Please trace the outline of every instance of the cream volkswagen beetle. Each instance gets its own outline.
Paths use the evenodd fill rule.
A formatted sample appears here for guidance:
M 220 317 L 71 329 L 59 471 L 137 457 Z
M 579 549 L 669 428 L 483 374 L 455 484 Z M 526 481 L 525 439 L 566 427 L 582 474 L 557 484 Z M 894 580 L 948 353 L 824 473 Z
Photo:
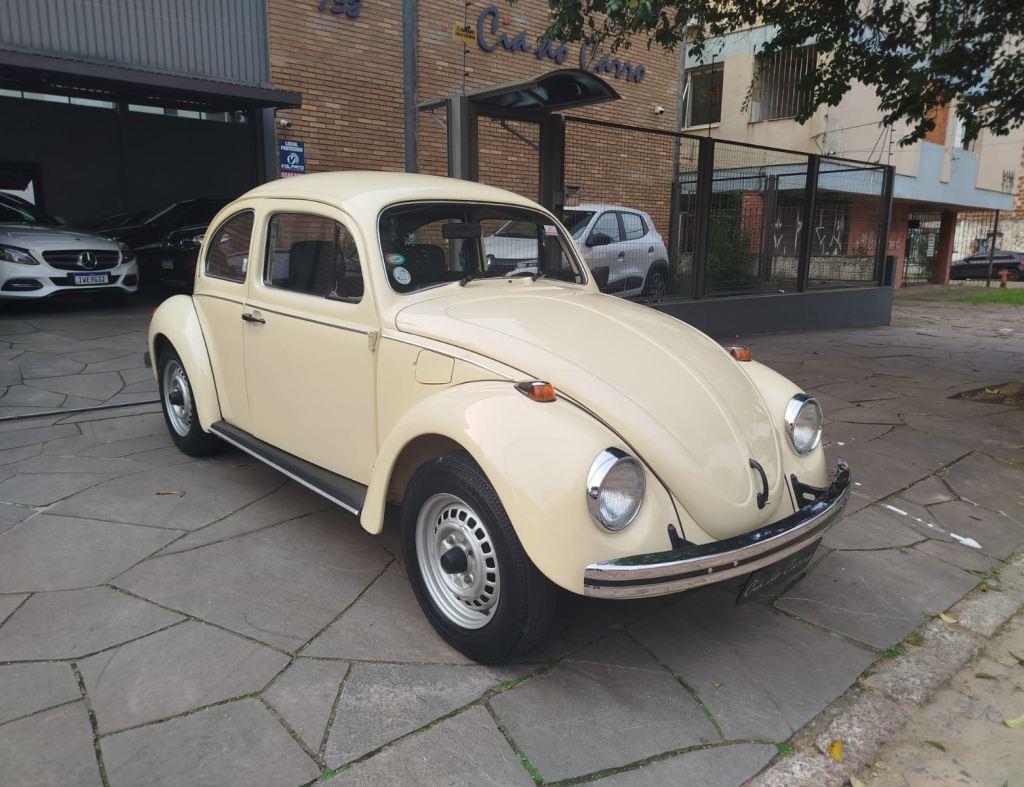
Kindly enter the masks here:
M 473 659 L 488 663 L 524 652 L 543 635 L 559 588 L 601 598 L 624 599 L 678 592 L 751 573 L 741 595 L 802 571 L 824 531 L 836 520 L 849 494 L 849 471 L 842 461 L 830 475 L 821 445 L 821 412 L 815 400 L 737 347 L 729 352 L 698 331 L 653 309 L 600 294 L 568 233 L 550 213 L 524 197 L 476 183 L 416 175 L 354 172 L 317 174 L 279 180 L 254 189 L 220 211 L 204 238 L 193 296 L 170 297 L 154 313 L 148 337 L 168 429 L 179 448 L 200 456 L 230 442 L 353 513 L 370 534 L 382 531 L 386 503 L 400 504 L 402 545 L 409 579 L 426 616 L 444 639 Z M 482 241 L 510 222 L 536 240 L 537 266 L 519 276 L 488 272 Z

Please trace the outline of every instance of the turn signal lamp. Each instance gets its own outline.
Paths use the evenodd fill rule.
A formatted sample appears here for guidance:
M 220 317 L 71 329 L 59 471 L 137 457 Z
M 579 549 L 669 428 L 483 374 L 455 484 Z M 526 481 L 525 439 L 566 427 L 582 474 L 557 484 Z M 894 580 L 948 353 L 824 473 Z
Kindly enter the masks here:
M 516 388 L 527 397 L 536 402 L 552 402 L 556 400 L 556 395 L 555 390 L 550 383 L 543 381 L 525 381 L 516 384 Z
M 751 352 L 748 347 L 736 345 L 729 348 L 728 351 L 731 356 L 736 360 L 742 362 L 748 362 L 752 360 Z

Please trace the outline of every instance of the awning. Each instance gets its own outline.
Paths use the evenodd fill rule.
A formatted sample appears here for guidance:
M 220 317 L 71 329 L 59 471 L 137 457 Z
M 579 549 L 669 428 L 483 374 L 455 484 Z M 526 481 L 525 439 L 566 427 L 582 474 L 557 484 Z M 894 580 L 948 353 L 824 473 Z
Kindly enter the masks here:
M 484 88 L 465 94 L 477 109 L 486 111 L 486 107 L 526 110 L 541 113 L 550 113 L 580 106 L 618 99 L 618 93 L 599 77 L 591 73 L 577 69 L 559 69 L 527 80 Z M 442 106 L 448 98 L 441 98 L 422 103 L 419 109 L 427 110 Z
M 101 100 L 216 112 L 273 107 L 296 107 L 301 105 L 301 94 L 259 86 L 215 81 L 42 55 L 0 50 L 0 88 L 4 89 L 65 95 Z

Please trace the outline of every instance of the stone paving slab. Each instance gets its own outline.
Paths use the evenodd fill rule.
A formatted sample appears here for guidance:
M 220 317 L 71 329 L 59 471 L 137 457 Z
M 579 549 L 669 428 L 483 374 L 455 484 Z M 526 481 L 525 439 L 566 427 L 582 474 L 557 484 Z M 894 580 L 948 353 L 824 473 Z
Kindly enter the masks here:
M 900 641 L 913 629 L 929 618 L 948 608 L 977 584 L 978 578 L 918 551 L 905 548 L 871 552 L 836 552 L 824 558 L 815 569 L 776 603 L 780 609 L 874 647 L 886 648 Z
M 101 734 L 167 718 L 242 695 L 259 691 L 289 663 L 287 656 L 217 628 L 192 620 L 85 659 L 79 663 Z
M 476 787 L 487 784 L 529 787 L 535 783 L 523 768 L 486 710 L 478 706 L 452 717 L 418 735 L 406 738 L 374 758 L 354 766 L 327 782 L 331 787 L 421 784 L 444 784 L 453 787 Z
M 63 663 L 23 663 L 0 665 L 0 724 L 55 706 L 81 699 L 81 693 L 70 665 Z
M 488 667 L 459 667 L 438 665 L 355 664 L 346 678 L 337 707 L 337 717 L 327 742 L 325 759 L 328 767 L 335 768 L 436 720 L 479 698 L 499 681 L 497 671 Z
M 180 535 L 181 531 L 168 530 L 37 513 L 6 536 L 0 552 L 0 592 L 68 590 L 98 585 L 111 579 Z
M 735 595 L 715 589 L 685 595 L 664 610 L 632 628 L 637 639 L 699 695 L 715 717 L 727 740 L 754 739 L 785 740 L 844 690 L 877 658 L 874 652 L 835 635 L 793 619 L 765 605 L 753 603 L 735 606 Z
M 301 658 L 295 660 L 284 672 L 278 675 L 263 695 L 264 701 L 276 711 L 312 752 L 319 753 L 322 743 L 326 744 L 325 735 L 337 702 L 342 682 L 347 674 L 350 666 L 347 662 Z
M 505 729 L 545 780 L 553 781 L 576 777 L 591 772 L 624 766 L 666 751 L 720 741 L 719 735 L 690 694 L 650 656 L 631 641 L 614 636 L 562 661 L 550 674 L 533 678 L 491 699 L 491 705 Z
M 320 771 L 259 700 L 245 699 L 184 716 L 105 737 L 101 742 L 110 787 L 178 787 L 185 784 L 207 784 L 228 787 L 278 787 L 282 785 L 299 785 L 315 778 Z
M 80 658 L 164 628 L 182 620 L 182 615 L 106 587 L 96 587 L 88 589 L 35 594 L 26 600 L 4 623 L 0 631 L 0 662 Z
M 692 785 L 696 787 L 738 787 L 767 765 L 777 751 L 774 746 L 755 743 L 741 743 L 686 752 L 625 772 L 612 775 L 594 782 L 602 787 L 663 787 L 667 785 Z
M 391 559 L 351 517 L 332 510 L 185 552 L 157 557 L 134 568 L 117 580 L 117 585 L 139 595 L 283 649 L 295 650 L 309 640 L 355 599 Z
M 0 726 L 0 761 L 3 779 L 6 784 L 45 787 L 52 785 L 65 785 L 69 787 L 101 787 L 102 783 L 94 751 L 93 736 L 86 708 L 82 701 L 49 710 Z

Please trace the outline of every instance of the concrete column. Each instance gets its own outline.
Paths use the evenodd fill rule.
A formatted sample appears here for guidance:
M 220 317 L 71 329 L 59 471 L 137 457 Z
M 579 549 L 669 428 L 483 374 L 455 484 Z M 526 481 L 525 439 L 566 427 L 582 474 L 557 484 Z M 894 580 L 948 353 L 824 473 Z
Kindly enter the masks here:
M 947 285 L 950 279 L 950 272 L 955 232 L 957 221 L 957 211 L 942 211 L 936 257 L 933 268 L 931 281 L 936 284 Z

